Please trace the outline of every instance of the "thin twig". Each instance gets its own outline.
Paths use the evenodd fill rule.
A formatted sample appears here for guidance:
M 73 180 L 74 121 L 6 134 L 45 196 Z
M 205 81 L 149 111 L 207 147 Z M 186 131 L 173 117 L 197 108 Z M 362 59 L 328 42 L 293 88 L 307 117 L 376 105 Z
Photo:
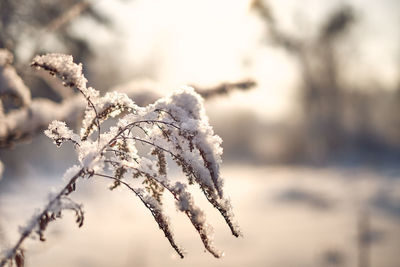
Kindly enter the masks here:
M 165 234 L 167 238 L 171 245 L 179 255 L 182 258 L 184 258 L 184 255 L 180 248 L 177 246 L 170 232 L 169 227 L 167 228 L 161 224 L 162 222 L 157 219 L 157 214 L 153 209 L 144 199 L 141 193 L 140 193 L 126 182 L 121 179 L 119 179 L 115 177 L 109 175 L 97 173 L 94 173 L 94 175 L 109 179 L 116 181 L 117 181 L 125 186 L 135 194 L 141 201 L 150 211 L 158 224 L 160 228 Z
M 90 99 L 90 97 L 86 96 L 83 91 L 79 88 L 77 86 L 78 91 L 83 95 L 88 102 L 90 106 L 91 106 L 95 113 L 96 117 L 95 117 L 97 122 L 96 124 L 98 125 L 96 125 L 98 128 L 98 146 L 100 143 L 101 131 L 99 119 L 98 113 L 96 109 L 94 104 L 93 103 Z
M 67 11 L 62 13 L 61 16 L 58 17 L 51 21 L 46 27 L 46 31 L 51 32 L 57 31 L 60 28 L 89 8 L 91 4 L 90 1 L 82 1 L 77 3 L 70 7 Z
M 246 79 L 238 82 L 228 82 L 222 83 L 216 86 L 208 88 L 203 88 L 198 86 L 192 85 L 192 86 L 196 91 L 198 93 L 204 98 L 207 99 L 212 98 L 216 96 L 228 94 L 231 91 L 235 89 L 245 91 L 250 89 L 256 86 L 257 84 L 254 80 L 250 79 Z
M 15 257 L 16 253 L 20 250 L 22 245 L 26 238 L 30 236 L 32 232 L 36 227 L 39 223 L 41 217 L 45 216 L 50 210 L 54 204 L 55 203 L 60 200 L 62 196 L 67 194 L 68 193 L 70 189 L 69 189 L 77 180 L 80 177 L 84 174 L 84 168 L 81 168 L 69 181 L 66 186 L 64 186 L 58 194 L 50 200 L 42 212 L 34 219 L 34 223 L 27 229 L 22 233 L 19 239 L 12 249 L 8 252 L 4 258 L 0 261 L 0 267 L 2 267 L 6 265 L 8 261 Z

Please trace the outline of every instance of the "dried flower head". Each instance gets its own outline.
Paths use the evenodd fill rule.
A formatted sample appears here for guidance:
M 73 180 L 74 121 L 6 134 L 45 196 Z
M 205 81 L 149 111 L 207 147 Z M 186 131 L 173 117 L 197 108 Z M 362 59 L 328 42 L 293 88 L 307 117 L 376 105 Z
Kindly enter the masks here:
M 151 214 L 175 251 L 183 258 L 183 250 L 175 242 L 169 220 L 164 211 L 161 197 L 166 191 L 175 199 L 178 210 L 184 213 L 198 233 L 207 251 L 217 258 L 223 254 L 213 246 L 212 227 L 207 223 L 205 214 L 196 204 L 188 189 L 188 185 L 197 184 L 209 202 L 221 213 L 234 236 L 239 236 L 239 230 L 233 218 L 232 208 L 223 191 L 223 181 L 220 175 L 219 167 L 222 153 L 221 138 L 215 135 L 205 113 L 202 98 L 190 87 L 186 87 L 146 107 L 139 107 L 123 93 L 108 93 L 101 97 L 98 91 L 90 87 L 86 88 L 86 80 L 82 73 L 82 66 L 72 62 L 72 57 L 58 54 L 50 54 L 36 57 L 31 65 L 47 70 L 63 79 L 66 86 L 75 86 L 84 96 L 88 103 L 79 136 L 70 130 L 64 122 L 53 121 L 44 133 L 58 145 L 70 141 L 74 145 L 80 165 L 69 169 L 64 176 L 68 184 L 53 197 L 43 211 L 34 216 L 30 224 L 22 230 L 22 239 L 7 255 L 6 259 L 0 262 L 0 267 L 9 261 L 15 261 L 22 242 L 26 237 L 36 233 L 44 241 L 44 231 L 50 222 L 61 216 L 62 210 L 69 209 L 75 212 L 79 226 L 83 224 L 83 215 L 82 206 L 72 201 L 69 195 L 76 189 L 76 183 L 79 178 L 101 177 L 112 180 L 111 190 L 122 185 L 138 197 Z M 182 168 L 187 180 L 172 184 L 168 177 L 167 156 Z M 108 128 L 103 127 L 103 121 L 121 114 L 115 125 Z M 135 188 L 128 182 L 131 180 L 140 180 L 139 187 Z M 138 144 L 151 148 L 148 151 L 136 148 Z

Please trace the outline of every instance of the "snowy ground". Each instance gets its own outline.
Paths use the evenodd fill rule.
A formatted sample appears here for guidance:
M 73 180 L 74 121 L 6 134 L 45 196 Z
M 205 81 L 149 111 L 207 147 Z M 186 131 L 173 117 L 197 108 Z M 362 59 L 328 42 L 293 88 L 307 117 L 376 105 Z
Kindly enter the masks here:
M 204 253 L 201 242 L 184 215 L 177 213 L 172 200 L 166 197 L 165 203 L 170 209 L 170 214 L 176 238 L 188 253 L 185 259 L 179 260 L 148 212 L 137 199 L 126 190 L 108 191 L 107 181 L 99 180 L 80 181 L 79 190 L 72 195 L 76 201 L 84 203 L 85 225 L 79 229 L 73 222 L 73 215 L 66 213 L 63 219 L 49 226 L 46 242 L 30 241 L 26 244 L 27 252 L 27 266 L 208 266 L 357 266 L 360 250 L 364 260 L 370 260 L 370 266 L 391 267 L 400 266 L 400 170 L 388 170 L 380 171 L 364 168 L 351 169 L 333 168 L 274 167 L 230 166 L 223 168 L 222 173 L 226 180 L 226 192 L 231 197 L 235 212 L 244 236 L 238 239 L 231 236 L 228 228 L 199 192 L 195 191 L 197 203 L 206 208 L 208 221 L 215 227 L 215 245 L 226 253 L 223 259 L 214 259 L 210 254 Z M 31 215 L 35 207 L 41 207 L 47 193 L 54 184 L 54 180 L 33 177 L 12 186 L 0 195 L 1 226 L 0 243 L 2 248 L 17 238 L 17 226 L 23 224 Z M 361 249 L 357 240 L 361 229 L 369 239 L 369 245 Z M 370 224 L 365 224 L 366 217 Z

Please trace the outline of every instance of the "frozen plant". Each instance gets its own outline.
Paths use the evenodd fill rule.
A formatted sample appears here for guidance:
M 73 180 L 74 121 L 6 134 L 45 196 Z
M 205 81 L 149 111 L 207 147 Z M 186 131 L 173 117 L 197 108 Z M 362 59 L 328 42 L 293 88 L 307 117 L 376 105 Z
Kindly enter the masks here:
M 59 192 L 52 197 L 44 209 L 33 216 L 27 226 L 21 229 L 21 236 L 13 248 L 6 252 L 0 262 L 0 266 L 4 266 L 8 263 L 22 266 L 24 262 L 22 244 L 27 237 L 36 236 L 44 242 L 44 231 L 50 222 L 60 217 L 63 210 L 69 209 L 75 211 L 77 223 L 82 226 L 85 217 L 81 205 L 74 202 L 70 197 L 79 179 L 108 179 L 112 182 L 110 189 L 122 186 L 133 192 L 150 212 L 171 245 L 182 259 L 185 254 L 174 238 L 169 220 L 163 209 L 162 196 L 165 191 L 175 199 L 177 208 L 185 214 L 198 233 L 207 251 L 218 258 L 223 254 L 213 246 L 212 228 L 206 221 L 204 212 L 196 204 L 187 186 L 197 184 L 207 199 L 222 215 L 234 236 L 240 236 L 238 226 L 234 223 L 231 205 L 223 191 L 223 181 L 219 173 L 222 151 L 220 138 L 214 134 L 204 110 L 202 98 L 190 87 L 186 87 L 145 107 L 138 106 L 125 94 L 113 92 L 100 96 L 99 92 L 91 87 L 87 87 L 87 81 L 82 72 L 82 65 L 75 64 L 71 56 L 59 54 L 48 54 L 33 58 L 32 66 L 46 70 L 62 79 L 65 86 L 74 87 L 82 94 L 87 103 L 80 133 L 75 133 L 67 127 L 66 123 L 61 121 L 52 121 L 45 133 L 58 147 L 67 142 L 71 142 L 76 151 L 79 163 L 66 171 L 64 178 L 67 183 Z M 168 178 L 167 163 L 168 157 L 180 167 L 185 175 L 186 181 L 173 182 Z M 103 121 L 119 116 L 114 125 L 105 129 Z M 147 152 L 143 149 L 137 149 L 137 143 L 148 148 Z M 132 186 L 133 182 L 139 186 Z

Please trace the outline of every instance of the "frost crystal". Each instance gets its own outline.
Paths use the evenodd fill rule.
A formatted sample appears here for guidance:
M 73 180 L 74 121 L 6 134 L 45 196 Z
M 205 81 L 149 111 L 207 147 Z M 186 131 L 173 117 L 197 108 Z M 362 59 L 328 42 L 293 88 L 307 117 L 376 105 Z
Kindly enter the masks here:
M 42 68 L 48 71 L 53 75 L 56 75 L 62 79 L 65 85 L 71 87 L 75 86 L 82 90 L 86 88 L 87 79 L 84 76 L 82 72 L 82 64 L 75 64 L 73 61 L 73 57 L 69 55 L 59 54 L 54 53 L 35 57 L 30 65 L 40 68 Z
M 48 137 L 52 139 L 57 146 L 60 146 L 63 142 L 67 141 L 71 141 L 76 144 L 80 144 L 79 136 L 73 133 L 74 132 L 67 127 L 65 122 L 57 121 L 53 121 L 49 126 L 47 130 L 44 132 Z
M 66 171 L 63 176 L 63 181 L 68 181 L 77 173 L 78 173 L 81 168 L 79 165 L 73 165 L 73 166 L 66 170 Z

